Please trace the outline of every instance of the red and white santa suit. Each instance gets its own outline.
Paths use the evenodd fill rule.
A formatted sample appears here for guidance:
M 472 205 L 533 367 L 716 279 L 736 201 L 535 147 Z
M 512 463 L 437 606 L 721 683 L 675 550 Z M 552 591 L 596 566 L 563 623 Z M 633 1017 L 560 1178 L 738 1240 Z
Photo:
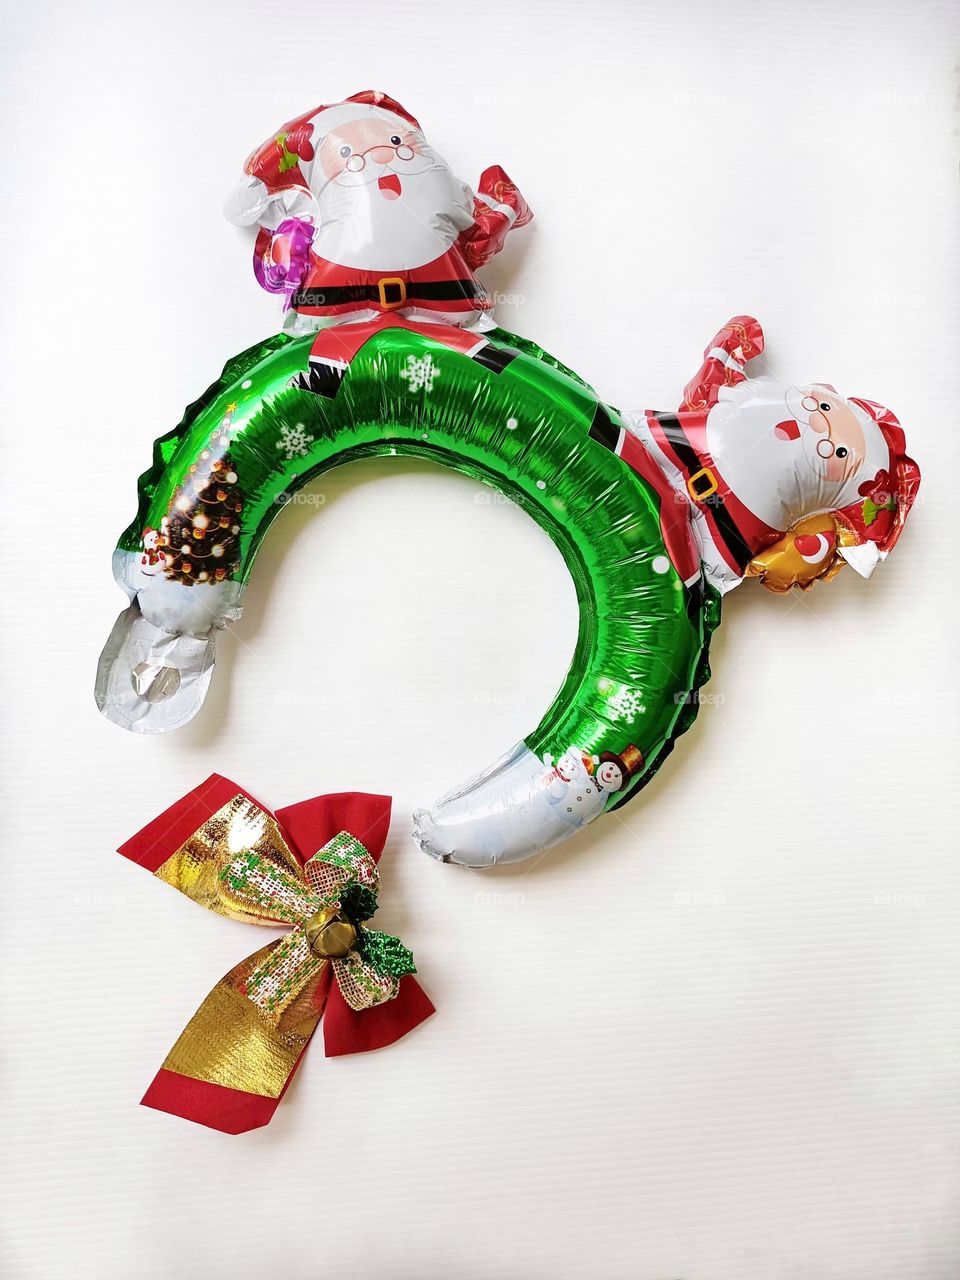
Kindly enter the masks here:
M 500 250 L 510 228 L 528 223 L 533 215 L 518 190 L 499 165 L 484 170 L 476 193 L 458 179 L 426 141 L 417 120 L 398 103 L 380 92 L 364 91 L 339 104 L 318 108 L 287 124 L 248 158 L 243 178 L 224 208 L 229 219 L 243 225 L 260 224 L 253 265 L 259 281 L 268 291 L 284 294 L 290 313 L 285 327 L 299 333 L 346 321 L 373 320 L 384 315 L 481 329 L 490 327 L 491 301 L 473 272 Z

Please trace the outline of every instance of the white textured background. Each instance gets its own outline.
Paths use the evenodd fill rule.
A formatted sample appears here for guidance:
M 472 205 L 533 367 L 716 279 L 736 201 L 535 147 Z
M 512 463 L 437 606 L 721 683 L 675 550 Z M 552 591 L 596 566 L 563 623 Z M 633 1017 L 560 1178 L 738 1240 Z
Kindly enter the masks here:
M 951 1280 L 960 1275 L 960 959 L 955 658 L 958 471 L 957 16 L 936 3 L 429 3 L 4 3 L 2 160 L 3 680 L 2 833 L 5 1275 L 13 1280 L 215 1280 L 344 1276 L 392 1280 Z M 242 624 L 221 642 L 215 684 L 203 715 L 169 739 L 134 739 L 96 715 L 91 692 L 97 654 L 122 603 L 109 563 L 155 439 L 217 374 L 225 358 L 278 327 L 277 304 L 255 286 L 245 237 L 222 220 L 219 206 L 248 151 L 293 114 L 365 87 L 381 87 L 407 104 L 463 178 L 501 162 L 538 214 L 485 275 L 507 294 L 500 321 L 555 351 L 618 406 L 672 406 L 720 321 L 751 310 L 766 324 L 770 373 L 825 380 L 893 407 L 926 477 L 903 542 L 869 585 L 850 573 L 807 597 L 775 598 L 748 584 L 729 599 L 701 721 L 643 797 L 537 865 L 481 876 L 429 862 L 408 839 L 410 812 L 500 753 L 536 722 L 561 679 L 575 639 L 575 600 L 558 553 L 531 521 L 463 478 L 409 462 L 360 464 L 323 482 L 324 507 L 288 509 L 263 549 Z M 200 911 L 112 853 L 117 844 L 215 768 L 276 806 L 327 790 L 363 787 L 396 796 L 381 923 L 410 942 L 440 1014 L 389 1052 L 326 1062 L 317 1043 L 269 1129 L 232 1139 L 136 1106 L 141 1093 L 201 997 L 261 936 Z

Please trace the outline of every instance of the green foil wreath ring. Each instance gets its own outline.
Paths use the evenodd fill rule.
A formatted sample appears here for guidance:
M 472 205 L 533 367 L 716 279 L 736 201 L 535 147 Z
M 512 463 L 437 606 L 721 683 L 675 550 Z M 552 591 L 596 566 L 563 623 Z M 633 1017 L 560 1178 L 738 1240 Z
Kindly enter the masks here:
M 479 479 L 522 505 L 555 540 L 574 579 L 580 610 L 579 638 L 567 678 L 538 726 L 497 764 L 416 820 L 420 846 L 437 856 L 473 863 L 521 859 L 555 842 L 634 792 L 696 712 L 691 694 L 706 677 L 706 646 L 716 615 L 714 596 L 699 581 L 686 588 L 668 558 L 659 517 L 673 497 L 654 467 L 645 479 L 608 447 L 626 428 L 592 391 L 530 344 L 495 329 L 483 339 L 460 330 L 386 322 L 361 327 L 363 340 L 344 369 L 309 361 L 316 338 L 275 336 L 231 361 L 220 379 L 187 413 L 176 430 L 156 443 L 153 466 L 140 478 L 140 509 L 114 552 L 114 571 L 132 601 L 118 620 L 102 655 L 97 684 L 97 704 L 110 719 L 137 733 L 165 732 L 184 724 L 200 710 L 213 671 L 216 632 L 240 616 L 242 595 L 262 538 L 290 495 L 332 467 L 371 455 L 418 456 Z M 496 793 L 501 817 L 468 835 L 460 822 L 445 830 L 442 809 Z M 343 328 L 327 331 L 325 346 L 342 341 Z M 610 778 L 605 791 L 596 776 L 598 765 Z

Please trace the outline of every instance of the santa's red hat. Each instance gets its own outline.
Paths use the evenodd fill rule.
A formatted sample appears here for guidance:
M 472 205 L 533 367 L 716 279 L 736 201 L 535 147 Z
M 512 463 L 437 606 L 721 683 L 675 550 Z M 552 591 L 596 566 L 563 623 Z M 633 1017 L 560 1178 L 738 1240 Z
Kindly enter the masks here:
M 878 563 L 887 556 L 899 538 L 910 510 L 915 500 L 921 479 L 919 467 L 905 452 L 905 435 L 897 417 L 889 410 L 876 402 L 852 397 L 850 401 L 879 427 L 889 451 L 889 464 L 859 486 L 858 500 L 835 513 L 857 539 L 855 545 L 837 548 L 840 556 L 864 577 L 869 577 Z
M 241 225 L 249 225 L 256 222 L 271 198 L 287 193 L 295 199 L 298 191 L 310 198 L 309 171 L 322 138 L 336 127 L 366 116 L 396 119 L 422 133 L 419 122 L 396 100 L 378 90 L 365 90 L 353 95 L 342 102 L 314 108 L 284 125 L 250 154 L 244 165 L 244 177 L 225 205 L 225 213 L 230 220 Z

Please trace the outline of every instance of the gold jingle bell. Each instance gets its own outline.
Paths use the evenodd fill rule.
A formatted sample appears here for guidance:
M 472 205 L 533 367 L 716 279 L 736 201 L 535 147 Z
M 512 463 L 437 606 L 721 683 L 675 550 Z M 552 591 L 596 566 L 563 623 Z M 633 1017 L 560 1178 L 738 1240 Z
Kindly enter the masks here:
M 357 931 L 354 925 L 334 908 L 325 908 L 315 913 L 305 924 L 305 933 L 309 946 L 315 954 L 325 958 L 343 958 L 353 949 L 357 940 Z

